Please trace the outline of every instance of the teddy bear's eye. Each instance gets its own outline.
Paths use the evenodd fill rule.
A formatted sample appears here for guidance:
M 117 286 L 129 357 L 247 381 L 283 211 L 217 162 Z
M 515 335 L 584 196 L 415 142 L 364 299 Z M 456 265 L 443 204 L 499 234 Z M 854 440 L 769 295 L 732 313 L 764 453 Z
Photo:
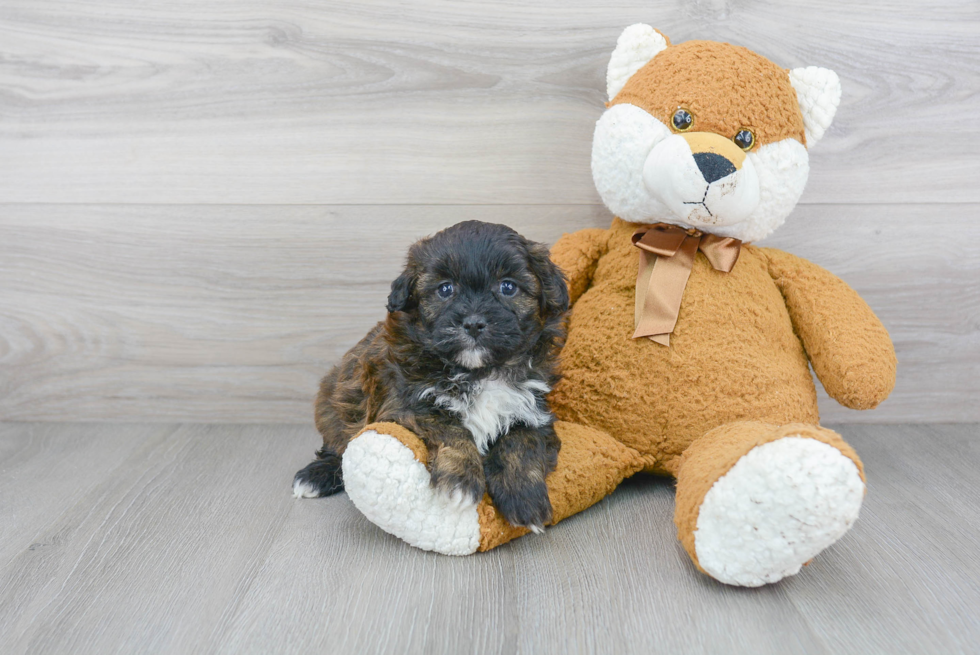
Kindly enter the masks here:
M 447 299 L 452 295 L 454 291 L 454 287 L 452 283 L 448 282 L 443 282 L 437 289 L 437 293 L 440 298 Z
M 674 114 L 672 118 L 672 124 L 676 130 L 682 132 L 690 129 L 693 123 L 693 115 L 685 109 L 678 109 Z
M 743 150 L 748 151 L 754 146 L 755 141 L 753 131 L 746 129 L 741 129 L 732 140 Z

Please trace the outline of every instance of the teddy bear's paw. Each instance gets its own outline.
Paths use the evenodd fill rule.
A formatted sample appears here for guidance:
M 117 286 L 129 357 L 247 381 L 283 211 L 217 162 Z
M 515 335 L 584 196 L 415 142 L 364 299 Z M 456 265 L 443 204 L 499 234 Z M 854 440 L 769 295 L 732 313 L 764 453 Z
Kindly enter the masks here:
M 695 547 L 699 565 L 713 577 L 724 583 L 752 587 L 774 582 L 798 572 L 803 565 L 842 536 L 857 519 L 865 488 L 856 464 L 834 447 L 813 439 L 790 436 L 753 448 L 711 487 L 700 506 L 695 535 Z
M 343 477 L 347 493 L 354 504 L 370 521 L 382 529 L 416 547 L 450 555 L 464 555 L 474 553 L 481 542 L 477 506 L 461 496 L 455 499 L 433 487 L 426 467 L 416 459 L 412 451 L 394 437 L 369 430 L 352 440 L 346 449 L 342 459 Z

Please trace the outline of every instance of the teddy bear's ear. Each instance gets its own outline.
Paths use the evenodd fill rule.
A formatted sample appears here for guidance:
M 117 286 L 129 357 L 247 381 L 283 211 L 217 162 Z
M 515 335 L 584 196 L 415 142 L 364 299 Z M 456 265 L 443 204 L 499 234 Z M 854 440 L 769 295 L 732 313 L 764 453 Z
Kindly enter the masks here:
M 619 37 L 607 68 L 607 93 L 610 101 L 617 95 L 632 75 L 640 69 L 658 53 L 663 50 L 669 45 L 669 41 L 666 37 L 650 26 L 645 24 L 635 24 L 626 28 Z
M 841 98 L 841 86 L 839 78 L 832 70 L 813 66 L 789 70 L 789 79 L 796 92 L 804 123 L 807 148 L 811 147 L 822 138 L 832 122 Z

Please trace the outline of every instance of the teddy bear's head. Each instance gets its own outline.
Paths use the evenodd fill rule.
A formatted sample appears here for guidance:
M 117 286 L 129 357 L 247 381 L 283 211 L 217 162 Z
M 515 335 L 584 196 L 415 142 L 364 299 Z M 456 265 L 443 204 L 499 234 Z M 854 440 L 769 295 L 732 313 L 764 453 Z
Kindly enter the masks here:
M 808 176 L 807 147 L 816 143 L 830 125 L 840 99 L 840 81 L 833 71 L 815 67 L 787 70 L 742 47 L 707 41 L 691 41 L 675 45 L 647 24 L 628 27 L 620 37 L 607 69 L 608 108 L 596 124 L 592 155 L 592 169 L 596 187 L 607 207 L 626 221 L 645 223 L 664 222 L 748 241 L 760 240 L 780 226 L 798 201 Z

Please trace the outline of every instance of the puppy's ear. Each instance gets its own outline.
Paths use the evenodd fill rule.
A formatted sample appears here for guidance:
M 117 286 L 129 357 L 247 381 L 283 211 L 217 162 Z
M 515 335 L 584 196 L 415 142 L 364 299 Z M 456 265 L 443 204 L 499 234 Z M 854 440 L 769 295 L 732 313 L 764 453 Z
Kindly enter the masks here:
M 531 270 L 541 283 L 541 308 L 543 317 L 547 319 L 559 316 L 567 311 L 569 307 L 569 296 L 565 276 L 559 267 L 551 261 L 548 248 L 541 244 L 528 242 L 527 246 L 529 266 Z
M 407 311 L 415 307 L 415 303 L 412 294 L 415 278 L 414 274 L 410 269 L 406 269 L 401 275 L 392 282 L 391 289 L 387 302 L 387 308 L 388 312 Z

